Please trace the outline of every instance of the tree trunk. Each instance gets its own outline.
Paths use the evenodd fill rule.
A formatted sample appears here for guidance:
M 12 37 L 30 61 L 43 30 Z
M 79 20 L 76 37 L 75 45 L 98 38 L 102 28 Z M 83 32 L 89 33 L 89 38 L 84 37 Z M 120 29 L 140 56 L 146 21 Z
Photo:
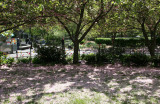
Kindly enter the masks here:
M 156 40 L 155 33 L 155 31 L 150 31 L 151 36 L 151 40 L 148 39 L 148 37 L 147 33 L 145 29 L 144 23 L 142 24 L 141 24 L 143 35 L 145 39 L 145 43 L 152 58 L 155 56 Z
M 78 56 L 79 44 L 79 42 L 78 41 L 74 41 L 74 50 L 73 63 L 76 64 L 77 64 L 79 59 Z
M 148 47 L 148 49 L 152 58 L 155 56 L 156 43 L 156 38 L 154 33 L 150 35 L 153 37 L 151 37 L 150 44 Z
M 152 58 L 155 56 L 155 46 L 152 45 L 148 47 L 148 49 Z

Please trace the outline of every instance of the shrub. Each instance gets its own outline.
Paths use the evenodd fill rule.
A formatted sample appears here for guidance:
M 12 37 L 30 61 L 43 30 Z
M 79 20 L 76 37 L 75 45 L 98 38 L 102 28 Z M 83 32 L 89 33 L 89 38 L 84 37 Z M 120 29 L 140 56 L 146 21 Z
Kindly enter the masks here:
M 3 64 L 12 65 L 14 61 L 14 58 L 7 58 L 7 56 L 2 54 L 4 53 L 2 52 L 0 52 L 0 65 Z
M 66 57 L 67 64 L 68 63 L 72 63 L 73 61 L 73 56 L 70 56 Z
M 98 54 L 96 55 L 97 61 L 98 62 L 109 62 L 110 60 L 108 56 L 108 54 Z
M 147 55 L 139 53 L 135 53 L 131 55 L 131 62 L 134 64 L 138 66 L 143 66 L 147 65 L 149 61 L 149 57 Z
M 2 60 L 3 52 L 0 51 L 0 66 L 2 64 Z
M 143 66 L 147 65 L 149 61 L 149 57 L 147 55 L 139 53 L 133 53 L 135 54 L 128 55 L 124 55 L 120 58 L 122 63 L 126 65 L 131 65 L 132 64 L 138 66 Z
M 160 57 L 159 56 L 155 56 L 155 57 L 151 59 L 151 60 L 155 67 L 156 67 L 160 66 Z
M 117 58 L 118 57 L 109 53 L 103 54 L 94 54 L 93 53 L 86 55 L 84 54 L 83 53 L 81 57 L 82 59 L 87 61 L 87 63 L 104 63 L 105 62 L 114 64 Z
M 140 47 L 145 45 L 144 42 L 145 44 L 144 39 L 145 38 L 116 38 L 114 42 L 115 46 L 122 47 L 128 47 L 126 46 L 131 47 Z M 111 38 L 96 38 L 95 41 L 97 44 L 101 44 L 112 45 L 112 41 Z
M 66 59 L 63 64 L 70 63 L 74 62 L 73 61 L 74 52 L 71 56 L 67 56 Z M 82 58 L 79 53 L 78 58 L 79 59 L 81 60 Z
M 93 41 L 94 42 L 90 41 L 85 44 L 86 46 L 86 47 L 90 48 L 88 47 L 96 47 L 98 45 Z
M 96 61 L 96 54 L 90 53 L 92 54 L 85 55 L 84 60 L 85 60 L 89 63 L 95 63 Z
M 124 52 L 125 54 L 125 49 L 121 47 L 113 47 L 115 48 L 111 47 L 109 48 L 105 51 L 104 52 L 105 53 L 107 53 L 115 55 L 119 55 L 119 56 L 123 54 Z M 101 52 L 103 53 L 103 51 Z
M 7 58 L 3 60 L 3 64 L 12 65 L 14 61 L 14 58 Z
M 37 57 L 41 60 L 43 60 L 43 62 L 48 63 L 52 63 L 52 62 L 56 63 L 60 63 L 64 61 L 66 61 L 62 58 L 65 57 L 62 53 L 60 48 L 52 47 L 41 47 L 40 49 L 39 47 L 37 51 L 38 55 Z
M 120 60 L 124 66 L 125 65 L 130 66 L 131 60 L 131 55 L 122 55 L 124 56 L 120 56 Z
M 102 44 L 111 45 L 112 43 L 111 39 L 109 38 L 96 38 L 95 41 L 97 44 Z
M 39 64 L 43 63 L 43 60 L 42 60 L 38 57 L 37 56 L 33 58 L 32 61 L 33 64 Z
M 86 55 L 87 54 L 83 54 L 82 53 L 81 58 L 83 61 L 84 59 Z
M 27 64 L 31 62 L 31 58 L 19 58 L 18 61 L 18 63 L 23 63 Z

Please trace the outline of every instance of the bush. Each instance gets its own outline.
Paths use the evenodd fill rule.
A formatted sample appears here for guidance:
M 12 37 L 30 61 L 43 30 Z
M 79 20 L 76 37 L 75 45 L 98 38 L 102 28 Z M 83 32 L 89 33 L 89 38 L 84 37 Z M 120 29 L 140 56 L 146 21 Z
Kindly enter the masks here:
M 90 53 L 92 54 L 85 55 L 84 60 L 85 60 L 89 63 L 95 63 L 96 61 L 96 54 Z
M 114 42 L 115 46 L 120 47 L 128 47 L 126 46 L 131 47 L 141 47 L 145 45 L 144 42 L 145 44 L 144 39 L 145 38 L 116 38 Z M 97 44 L 101 44 L 112 45 L 112 42 L 111 38 L 96 38 L 95 41 Z
M 68 63 L 72 63 L 73 61 L 73 56 L 70 56 L 66 57 L 67 64 Z
M 63 58 L 64 57 L 65 57 L 62 53 L 60 48 L 52 47 L 41 47 L 40 49 L 39 47 L 37 51 L 38 55 L 37 57 L 41 60 L 46 63 L 53 63 L 51 62 L 57 63 L 61 63 L 65 61 Z
M 124 66 L 125 65 L 130 66 L 131 60 L 131 55 L 122 55 L 124 56 L 120 56 L 120 60 Z
M 2 64 L 2 60 L 3 52 L 0 51 L 0 66 Z
M 27 64 L 31 62 L 31 58 L 19 58 L 18 61 L 18 63 L 23 63 Z
M 86 55 L 87 54 L 83 54 L 82 53 L 81 58 L 83 61 L 84 59 Z
M 149 61 L 149 57 L 147 55 L 139 53 L 135 53 L 131 55 L 131 62 L 134 64 L 138 66 L 143 66 L 147 65 Z
M 86 43 L 85 46 L 89 48 L 92 47 L 96 47 L 98 45 L 93 41 L 94 42 L 90 41 Z
M 124 52 L 125 54 L 125 49 L 121 47 L 113 47 L 115 48 L 111 47 L 107 49 L 105 49 L 107 50 L 103 52 L 102 50 L 101 52 L 102 54 L 109 53 L 107 54 L 119 55 L 119 56 L 123 54 Z
M 105 63 L 110 63 L 114 64 L 117 58 L 117 56 L 115 55 L 109 54 L 111 53 L 101 54 L 94 54 L 93 53 L 86 55 L 84 54 L 81 56 L 82 60 L 86 60 L 88 64 L 89 63 L 102 63 L 107 62 Z
M 38 57 L 37 56 L 33 58 L 32 61 L 33 64 L 39 64 L 43 63 L 43 60 L 42 60 Z
M 0 66 L 1 64 L 12 65 L 14 61 L 14 58 L 7 58 L 7 56 L 2 54 L 4 53 L 2 52 L 0 52 Z
M 124 55 L 120 58 L 122 63 L 126 65 L 131 65 L 132 64 L 138 66 L 143 66 L 147 65 L 149 61 L 150 61 L 148 56 L 144 54 L 138 53 L 133 53 L 135 54 L 128 55 Z
M 160 66 L 160 57 L 159 56 L 155 56 L 155 57 L 151 59 L 151 60 L 155 67 L 156 67 Z
M 12 65 L 14 61 L 14 58 L 7 58 L 3 60 L 3 64 Z

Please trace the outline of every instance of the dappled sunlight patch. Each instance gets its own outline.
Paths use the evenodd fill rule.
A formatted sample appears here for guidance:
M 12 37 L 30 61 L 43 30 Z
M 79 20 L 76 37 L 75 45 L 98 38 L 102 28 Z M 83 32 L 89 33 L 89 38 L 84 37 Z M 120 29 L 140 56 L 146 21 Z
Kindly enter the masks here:
M 4 104 L 6 101 L 6 100 L 10 103 L 5 103 L 7 104 L 11 103 L 15 103 L 20 99 L 17 99 L 19 95 L 20 96 L 22 97 L 22 94 L 20 93 L 11 93 L 11 94 L 7 96 L 9 96 L 8 99 L 2 101 Z
M 45 103 L 60 104 L 104 104 L 108 102 L 109 101 L 109 97 L 108 97 L 102 93 L 99 93 L 91 91 L 87 89 L 85 89 L 79 90 L 73 89 L 67 92 L 60 93 L 56 93 L 52 94 L 53 93 L 46 94 L 37 102 L 40 103 Z
M 26 89 L 26 94 L 24 95 L 28 96 L 32 96 L 37 92 L 35 90 L 31 89 Z
M 87 77 L 91 79 L 89 80 L 101 80 L 99 79 L 101 78 L 97 77 L 98 73 L 90 73 L 86 76 L 89 76 Z
M 147 95 L 146 91 L 145 91 L 142 89 L 137 90 L 139 89 L 135 90 L 131 93 L 134 95 L 142 96 Z
M 132 90 L 132 86 L 130 85 L 128 86 L 127 86 L 123 88 L 120 89 L 121 92 L 130 92 Z
M 0 83 L 5 83 L 3 82 L 8 81 L 4 78 L 2 79 L 0 79 Z
M 66 90 L 70 88 L 69 87 L 75 83 L 76 82 L 67 82 L 63 83 L 60 82 L 56 83 L 53 85 L 50 84 L 44 85 L 44 92 L 47 93 L 57 92 L 61 92 Z
M 160 89 L 157 89 L 153 94 L 153 96 L 160 97 Z M 160 98 L 159 97 L 159 99 L 160 99 Z
M 140 104 L 138 103 L 159 104 L 157 102 L 160 97 L 160 84 L 159 79 L 160 71 L 147 68 L 135 68 L 129 67 L 131 68 L 125 67 L 114 67 L 114 65 L 106 65 L 100 67 L 91 65 L 56 65 L 54 66 L 50 66 L 28 67 L 12 67 L 12 69 L 0 69 L 0 96 L 7 104 L 14 103 L 19 103 L 20 100 L 22 100 L 22 103 L 32 103 L 32 104 L 36 103 L 41 104 L 45 103 L 50 104 L 71 104 L 76 101 L 81 102 L 93 104 L 130 104 L 135 103 Z M 107 69 L 107 66 L 110 68 L 116 68 L 114 69 Z M 0 103 L 3 104 L 1 99 Z M 15 94 L 14 96 L 10 94 Z
M 107 69 L 112 70 L 116 68 L 112 67 L 110 66 L 112 65 L 107 65 L 104 69 Z
M 139 76 L 134 79 L 129 81 L 130 84 L 134 84 L 135 83 L 139 84 L 139 86 L 143 86 L 150 87 L 153 83 L 153 79 L 145 77 L 141 77 L 143 76 L 139 77 Z
M 35 79 L 33 78 L 26 78 L 26 79 L 31 81 Z
M 119 83 L 117 83 L 116 79 L 113 79 L 108 82 L 110 83 L 107 83 L 107 84 L 110 89 L 110 90 L 114 90 L 118 88 L 119 88 L 120 84 L 119 86 Z

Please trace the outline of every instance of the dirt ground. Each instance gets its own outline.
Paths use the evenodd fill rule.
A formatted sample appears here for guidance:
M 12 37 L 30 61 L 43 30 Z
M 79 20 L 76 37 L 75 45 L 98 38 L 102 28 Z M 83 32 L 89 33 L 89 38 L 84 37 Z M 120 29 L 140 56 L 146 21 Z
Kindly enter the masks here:
M 23 65 L 13 66 L 12 67 L 2 66 L 0 68 L 0 103 L 5 104 L 114 104 L 112 103 L 119 104 L 160 104 L 160 68 L 142 67 L 124 67 L 118 64 L 116 65 L 109 65 L 111 64 L 101 66 L 85 65 L 86 64 L 80 65 L 64 65 L 44 66 L 40 66 L 21 64 Z

